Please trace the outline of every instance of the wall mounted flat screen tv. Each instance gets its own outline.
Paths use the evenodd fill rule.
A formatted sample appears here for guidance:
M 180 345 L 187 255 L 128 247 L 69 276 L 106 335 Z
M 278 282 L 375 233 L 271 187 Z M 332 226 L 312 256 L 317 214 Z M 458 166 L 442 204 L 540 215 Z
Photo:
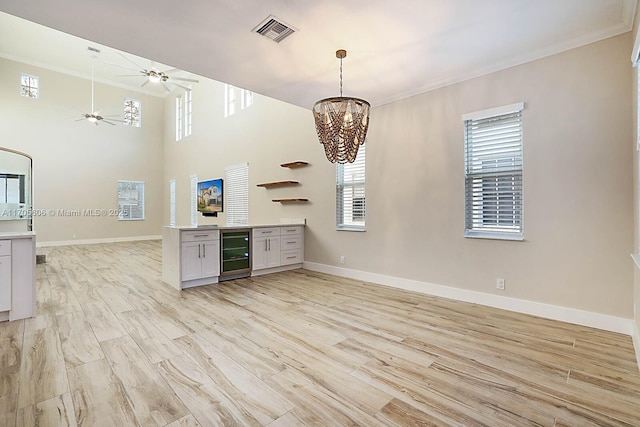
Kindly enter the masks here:
M 197 210 L 205 216 L 217 216 L 217 212 L 223 212 L 223 180 L 220 178 L 216 179 L 197 182 Z

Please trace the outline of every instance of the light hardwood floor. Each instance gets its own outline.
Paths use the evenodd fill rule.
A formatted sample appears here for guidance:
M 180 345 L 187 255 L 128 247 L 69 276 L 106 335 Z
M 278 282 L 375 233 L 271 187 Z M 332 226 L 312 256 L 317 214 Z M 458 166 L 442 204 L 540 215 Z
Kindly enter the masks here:
M 161 281 L 161 245 L 160 241 L 97 245 L 73 246 L 46 249 L 48 264 L 37 266 L 37 318 L 0 324 L 0 426 L 212 426 L 225 425 L 248 426 L 442 426 L 640 426 L 640 377 L 630 337 L 622 335 L 300 270 L 240 280 L 178 292 Z

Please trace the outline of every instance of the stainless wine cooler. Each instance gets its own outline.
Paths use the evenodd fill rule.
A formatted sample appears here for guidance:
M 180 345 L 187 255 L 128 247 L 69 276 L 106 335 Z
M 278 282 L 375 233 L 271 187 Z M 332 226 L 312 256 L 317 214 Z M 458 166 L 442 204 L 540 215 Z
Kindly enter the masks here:
M 247 277 L 251 276 L 251 250 L 250 246 L 251 238 L 251 229 L 240 229 L 224 230 L 222 229 L 220 234 L 221 240 L 221 249 L 220 253 L 221 259 L 221 271 L 219 279 L 221 281 Z

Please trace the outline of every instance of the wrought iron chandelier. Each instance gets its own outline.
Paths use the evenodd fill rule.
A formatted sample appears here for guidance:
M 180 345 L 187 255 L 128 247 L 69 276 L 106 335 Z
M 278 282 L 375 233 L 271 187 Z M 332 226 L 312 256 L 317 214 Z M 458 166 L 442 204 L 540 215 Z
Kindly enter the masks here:
M 354 163 L 360 145 L 364 144 L 368 128 L 370 104 L 362 99 L 342 96 L 342 61 L 346 56 L 347 52 L 343 49 L 336 51 L 336 57 L 340 59 L 340 96 L 323 99 L 315 103 L 313 110 L 315 124 L 319 140 L 323 144 L 326 156 L 331 163 Z

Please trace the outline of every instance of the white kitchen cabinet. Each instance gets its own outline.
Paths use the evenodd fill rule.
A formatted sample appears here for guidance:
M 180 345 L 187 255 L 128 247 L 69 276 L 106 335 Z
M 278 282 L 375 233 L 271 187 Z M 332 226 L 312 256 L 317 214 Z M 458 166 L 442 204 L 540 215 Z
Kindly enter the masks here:
M 0 240 L 0 312 L 11 310 L 12 281 L 11 256 L 11 240 Z
M 0 233 L 0 321 L 21 319 L 35 317 L 35 311 L 35 234 L 32 230 L 25 232 L 15 232 Z
M 253 268 L 252 275 L 258 275 L 297 268 L 301 268 L 304 259 L 303 252 L 303 226 L 299 225 L 287 226 L 263 228 L 253 228 L 253 247 L 252 251 L 253 261 Z
M 253 270 L 257 270 L 276 267 L 280 265 L 280 227 L 272 227 L 270 228 L 257 228 L 253 230 L 252 268 Z
M 196 229 L 192 228 L 184 229 L 166 226 L 163 230 L 163 280 L 178 289 L 183 289 L 191 287 L 217 283 L 220 271 L 219 230 L 211 228 Z

